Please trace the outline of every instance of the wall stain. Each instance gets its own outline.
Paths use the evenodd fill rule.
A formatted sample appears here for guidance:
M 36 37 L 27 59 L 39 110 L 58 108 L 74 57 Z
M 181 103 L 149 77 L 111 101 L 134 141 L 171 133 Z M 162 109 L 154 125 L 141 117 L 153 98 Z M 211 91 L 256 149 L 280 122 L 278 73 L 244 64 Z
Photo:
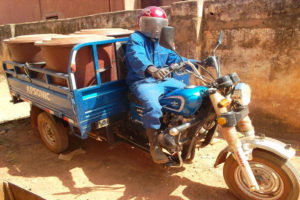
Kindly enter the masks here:
M 260 39 L 258 37 L 254 37 L 246 41 L 241 41 L 239 42 L 239 46 L 245 48 L 253 48 L 259 45 L 260 41 Z

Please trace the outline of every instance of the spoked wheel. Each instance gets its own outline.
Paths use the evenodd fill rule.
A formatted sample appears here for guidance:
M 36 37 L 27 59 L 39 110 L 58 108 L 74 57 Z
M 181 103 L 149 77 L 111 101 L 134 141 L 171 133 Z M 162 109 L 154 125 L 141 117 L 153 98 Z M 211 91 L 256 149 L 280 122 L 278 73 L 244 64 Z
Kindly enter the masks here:
M 300 177 L 297 171 L 290 162 L 283 159 L 269 152 L 261 150 L 254 150 L 253 153 L 253 159 L 249 161 L 250 166 L 252 170 L 260 188 L 260 191 L 250 191 L 248 185 L 240 167 L 231 154 L 224 164 L 223 172 L 224 178 L 228 186 L 231 190 L 238 198 L 246 200 L 297 200 L 299 196 L 300 191 L 299 186 Z
M 38 115 L 38 120 L 37 118 L 38 124 L 38 128 L 41 138 L 49 150 L 50 150 L 55 153 L 60 153 L 67 149 L 68 147 L 68 138 L 67 129 L 63 126 L 62 122 L 58 121 L 58 122 L 54 121 L 52 117 L 50 117 L 47 113 L 43 112 Z

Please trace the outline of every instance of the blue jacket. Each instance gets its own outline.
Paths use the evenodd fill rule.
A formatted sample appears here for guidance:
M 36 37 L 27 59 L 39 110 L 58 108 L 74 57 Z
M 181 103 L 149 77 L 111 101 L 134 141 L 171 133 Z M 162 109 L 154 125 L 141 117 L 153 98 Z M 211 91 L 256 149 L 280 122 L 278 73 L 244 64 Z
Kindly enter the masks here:
M 136 81 L 141 80 L 147 77 L 151 77 L 145 71 L 148 66 L 152 65 L 158 68 L 162 68 L 166 65 L 170 65 L 173 63 L 177 63 L 181 61 L 180 57 L 174 53 L 174 52 L 159 45 L 159 42 L 156 40 L 152 40 L 141 33 L 137 31 L 131 35 L 127 44 L 126 45 L 126 50 L 125 57 L 126 55 L 127 76 L 126 81 L 129 86 Z

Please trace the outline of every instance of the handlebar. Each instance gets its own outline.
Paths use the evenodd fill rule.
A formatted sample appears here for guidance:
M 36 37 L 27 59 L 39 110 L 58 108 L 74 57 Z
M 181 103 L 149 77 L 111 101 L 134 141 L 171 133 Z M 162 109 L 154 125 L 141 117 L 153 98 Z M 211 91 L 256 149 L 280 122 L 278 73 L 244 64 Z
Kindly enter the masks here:
M 217 44 L 215 48 L 212 53 L 212 56 L 210 56 L 203 60 L 199 62 L 197 62 L 198 66 L 199 67 L 205 71 L 210 77 L 207 77 L 203 75 L 201 75 L 197 69 L 194 64 L 189 61 L 184 61 L 182 57 L 173 49 L 175 48 L 169 48 L 169 46 L 165 47 L 168 48 L 173 51 L 180 57 L 181 61 L 181 63 L 172 65 L 168 68 L 170 72 L 166 74 L 163 79 L 170 75 L 173 71 L 174 72 L 178 75 L 182 75 L 186 72 L 191 73 L 196 77 L 198 78 L 207 85 L 209 85 L 217 79 L 204 67 L 212 66 L 216 69 L 217 78 L 221 78 L 220 68 L 220 64 L 219 57 L 214 55 L 217 49 L 222 43 L 224 33 L 221 30 L 218 40 Z M 191 71 L 183 67 L 188 66 L 193 70 Z
M 184 74 L 187 73 L 194 75 L 197 78 L 201 80 L 201 82 L 205 84 L 206 85 L 210 84 L 210 82 L 213 82 L 215 78 L 214 77 L 210 72 L 206 70 L 204 66 L 214 66 L 212 63 L 214 62 L 211 56 L 201 61 L 197 62 L 198 66 L 199 67 L 205 71 L 210 77 L 205 76 L 200 73 L 195 65 L 191 62 L 187 60 L 179 63 L 172 64 L 172 65 L 168 67 L 169 73 L 166 74 L 164 78 L 168 77 L 173 72 L 179 76 Z
M 196 76 L 201 76 L 201 75 L 193 63 L 189 61 L 182 61 L 184 62 L 176 63 L 175 63 L 168 67 L 169 72 L 165 75 L 163 79 L 164 79 L 170 75 L 170 74 L 174 72 L 177 76 L 178 74 L 179 76 L 184 74 L 188 72 L 189 73 L 191 72 L 186 70 L 186 66 L 189 66 L 193 71 L 193 73 L 196 73 Z

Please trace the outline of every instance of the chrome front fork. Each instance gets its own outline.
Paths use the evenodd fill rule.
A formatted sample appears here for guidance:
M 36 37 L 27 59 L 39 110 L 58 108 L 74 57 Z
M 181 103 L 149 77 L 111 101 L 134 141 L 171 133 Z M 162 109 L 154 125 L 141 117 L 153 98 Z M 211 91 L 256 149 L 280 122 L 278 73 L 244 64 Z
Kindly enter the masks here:
M 235 127 L 222 127 L 222 133 L 229 146 L 232 150 L 236 160 L 241 168 L 244 175 L 248 184 L 250 190 L 253 191 L 259 191 L 259 187 L 257 182 L 251 169 L 246 155 L 243 149 L 242 150 L 242 145 L 241 141 L 240 141 L 237 133 L 238 133 Z M 223 113 L 227 113 L 228 111 L 227 107 L 225 105 L 224 107 L 220 106 L 220 102 L 226 98 L 217 91 L 212 91 L 214 92 L 210 92 L 210 99 L 212 103 L 217 116 L 219 116 Z M 250 118 L 247 116 L 241 120 L 238 124 L 239 130 L 248 136 L 254 136 L 255 134 Z

